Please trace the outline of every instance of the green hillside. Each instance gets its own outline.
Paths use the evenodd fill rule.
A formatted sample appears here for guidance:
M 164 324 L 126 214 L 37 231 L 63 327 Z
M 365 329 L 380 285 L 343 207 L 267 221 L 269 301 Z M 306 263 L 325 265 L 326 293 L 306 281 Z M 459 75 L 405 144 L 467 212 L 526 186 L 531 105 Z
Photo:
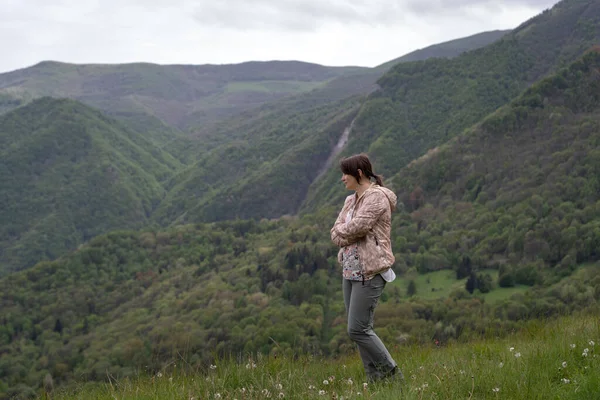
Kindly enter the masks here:
M 395 215 L 392 226 L 399 279 L 386 289 L 377 312 L 378 333 L 389 345 L 444 343 L 505 335 L 526 326 L 526 321 L 595 308 L 600 300 L 600 226 L 597 152 L 600 128 L 600 51 L 591 51 L 569 67 L 537 83 L 517 99 L 456 139 L 412 164 L 392 180 L 404 205 Z M 229 354 L 319 354 L 336 356 L 355 349 L 347 336 L 335 249 L 327 235 L 338 208 L 331 207 L 312 215 L 261 222 L 249 220 L 177 226 L 167 230 L 122 231 L 96 237 L 76 252 L 0 279 L 0 307 L 4 313 L 0 328 L 0 376 L 5 376 L 7 390 L 25 392 L 37 387 L 49 373 L 58 385 L 78 380 L 104 380 L 106 376 L 131 377 L 141 368 L 157 371 L 176 358 L 192 365 L 205 365 Z M 455 278 L 438 275 L 441 270 L 454 273 Z M 409 289 L 410 279 L 418 282 Z
M 397 247 L 411 253 L 405 257 L 407 268 L 413 267 L 422 273 L 452 266 L 467 276 L 472 269 L 492 267 L 499 270 L 499 283 L 503 286 L 543 284 L 570 275 L 579 263 L 600 261 L 600 78 L 600 51 L 594 49 L 568 68 L 549 78 L 536 83 L 521 96 L 454 140 L 433 150 L 401 171 L 391 181 L 411 217 L 395 230 Z M 553 270 L 553 279 L 544 272 L 548 269 Z
M 255 399 L 276 398 L 301 400 L 331 398 L 347 399 L 366 398 L 389 400 L 419 400 L 432 398 L 455 399 L 484 399 L 539 400 L 554 399 L 569 400 L 596 399 L 600 385 L 600 377 L 596 372 L 600 366 L 600 360 L 597 356 L 600 327 L 593 315 L 578 315 L 570 317 L 529 324 L 526 328 L 505 338 L 495 338 L 438 346 L 431 344 L 417 346 L 401 345 L 389 350 L 406 376 L 404 383 L 399 381 L 365 384 L 361 361 L 354 350 L 334 360 L 318 356 L 298 357 L 265 357 L 236 359 L 218 358 L 210 364 L 182 365 L 179 361 L 166 365 L 159 371 L 144 371 L 132 378 L 114 379 L 108 384 L 93 384 L 80 381 L 71 388 L 51 392 L 57 400 L 89 398 L 112 400 L 116 398 L 172 399 L 191 398 Z
M 157 213 L 156 220 L 164 224 L 174 221 L 208 221 L 235 218 L 263 217 L 268 218 L 297 213 L 309 187 L 322 171 L 341 134 L 354 118 L 364 97 L 375 88 L 375 82 L 393 63 L 430 57 L 453 57 L 468 49 L 478 48 L 496 40 L 507 32 L 494 31 L 440 44 L 410 53 L 382 66 L 339 77 L 309 92 L 283 99 L 276 103 L 269 103 L 225 121 L 202 135 L 198 144 L 198 161 L 173 179 L 173 188 Z
M 121 228 L 139 228 L 147 224 L 149 217 L 164 195 L 163 184 L 182 164 L 166 152 L 156 148 L 144 137 L 107 118 L 99 112 L 74 101 L 42 98 L 0 117 L 0 196 L 3 205 L 0 209 L 0 275 L 12 271 L 26 268 L 42 260 L 56 258 L 98 234 Z
M 411 161 L 425 154 L 428 150 L 448 141 L 521 93 L 535 81 L 578 58 L 588 49 L 600 41 L 600 3 L 592 0 L 563 0 L 551 9 L 528 21 L 493 44 L 451 59 L 435 59 L 418 62 L 398 64 L 379 80 L 380 90 L 372 94 L 362 107 L 342 156 L 365 151 L 371 156 L 380 173 L 389 178 Z M 338 171 L 334 169 L 311 187 L 302 210 L 311 211 L 324 205 L 342 201 L 337 189 Z

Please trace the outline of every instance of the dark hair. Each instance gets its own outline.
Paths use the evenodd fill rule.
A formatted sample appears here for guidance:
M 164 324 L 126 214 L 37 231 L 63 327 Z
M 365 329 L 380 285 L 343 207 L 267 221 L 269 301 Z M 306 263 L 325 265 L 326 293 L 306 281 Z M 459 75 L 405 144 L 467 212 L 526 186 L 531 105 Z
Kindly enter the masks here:
M 360 182 L 360 176 L 358 170 L 362 171 L 364 176 L 369 179 L 374 177 L 376 182 L 378 186 L 384 186 L 382 176 L 374 174 L 372 170 L 372 165 L 367 155 L 363 153 L 344 158 L 340 162 L 340 167 L 343 174 L 354 176 L 356 180 Z

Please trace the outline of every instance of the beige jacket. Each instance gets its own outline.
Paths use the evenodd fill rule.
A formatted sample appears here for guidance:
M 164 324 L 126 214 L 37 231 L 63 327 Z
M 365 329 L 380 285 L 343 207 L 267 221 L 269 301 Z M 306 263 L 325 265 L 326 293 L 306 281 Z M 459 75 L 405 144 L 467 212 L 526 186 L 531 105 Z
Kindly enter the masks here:
M 354 243 L 358 243 L 358 250 L 363 270 L 363 276 L 366 280 L 390 268 L 395 260 L 391 246 L 391 212 L 396 209 L 397 196 L 389 189 L 374 184 L 366 190 L 361 198 L 357 200 L 357 194 L 348 196 L 340 213 L 331 231 L 331 240 L 339 247 L 338 260 L 341 265 L 342 257 L 342 248 Z M 349 223 L 345 223 L 347 212 L 356 203 L 352 219 Z

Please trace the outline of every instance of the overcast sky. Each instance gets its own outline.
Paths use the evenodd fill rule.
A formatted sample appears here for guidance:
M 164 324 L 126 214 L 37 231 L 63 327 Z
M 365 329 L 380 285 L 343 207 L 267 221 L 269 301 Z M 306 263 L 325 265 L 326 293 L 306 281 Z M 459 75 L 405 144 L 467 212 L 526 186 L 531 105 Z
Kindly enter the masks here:
M 163 64 L 212 64 L 235 63 L 253 60 L 299 60 L 329 65 L 349 65 L 374 66 L 422 47 L 488 30 L 513 28 L 555 4 L 558 0 L 0 0 L 0 72 L 26 67 L 45 60 L 79 63 L 120 63 L 142 61 Z

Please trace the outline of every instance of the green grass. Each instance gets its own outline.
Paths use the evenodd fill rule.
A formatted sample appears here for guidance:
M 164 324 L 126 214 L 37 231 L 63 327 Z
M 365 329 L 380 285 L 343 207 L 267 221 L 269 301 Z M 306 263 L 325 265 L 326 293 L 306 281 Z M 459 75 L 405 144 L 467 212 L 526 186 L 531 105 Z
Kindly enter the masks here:
M 393 287 L 398 287 L 405 298 L 409 298 L 406 295 L 406 289 L 410 280 L 414 280 L 417 288 L 417 292 L 415 296 L 422 299 L 431 300 L 441 298 L 447 298 L 453 291 L 464 289 L 466 284 L 467 278 L 457 280 L 455 271 L 449 270 L 442 270 L 424 274 L 409 274 L 405 276 L 400 276 L 390 285 Z M 513 294 L 525 292 L 530 287 L 523 285 L 519 285 L 509 288 L 496 287 L 488 293 L 482 294 L 478 291 L 474 292 L 479 296 L 483 297 L 487 302 L 495 302 L 510 298 Z M 495 283 L 498 277 L 498 271 L 493 269 L 484 269 L 481 273 L 490 275 Z
M 153 375 L 120 380 L 108 376 L 106 383 L 87 384 L 82 383 L 73 389 L 57 393 L 51 398 L 58 399 L 262 399 L 268 398 L 304 399 L 476 399 L 597 399 L 600 392 L 600 361 L 597 355 L 600 343 L 600 323 L 596 317 L 568 317 L 556 321 L 532 322 L 523 331 L 506 338 L 466 343 L 452 343 L 445 347 L 424 346 L 411 346 L 395 349 L 392 353 L 405 375 L 405 382 L 385 382 L 364 386 L 364 373 L 357 354 L 347 355 L 336 360 L 307 357 L 298 359 L 265 357 L 252 360 L 228 361 L 216 361 L 213 367 L 194 368 L 174 362 Z
M 273 92 L 296 93 L 308 91 L 324 83 L 325 82 L 312 82 L 290 81 L 239 81 L 237 82 L 232 82 L 228 83 L 225 89 L 226 93 L 243 92 L 260 92 L 269 93 Z

